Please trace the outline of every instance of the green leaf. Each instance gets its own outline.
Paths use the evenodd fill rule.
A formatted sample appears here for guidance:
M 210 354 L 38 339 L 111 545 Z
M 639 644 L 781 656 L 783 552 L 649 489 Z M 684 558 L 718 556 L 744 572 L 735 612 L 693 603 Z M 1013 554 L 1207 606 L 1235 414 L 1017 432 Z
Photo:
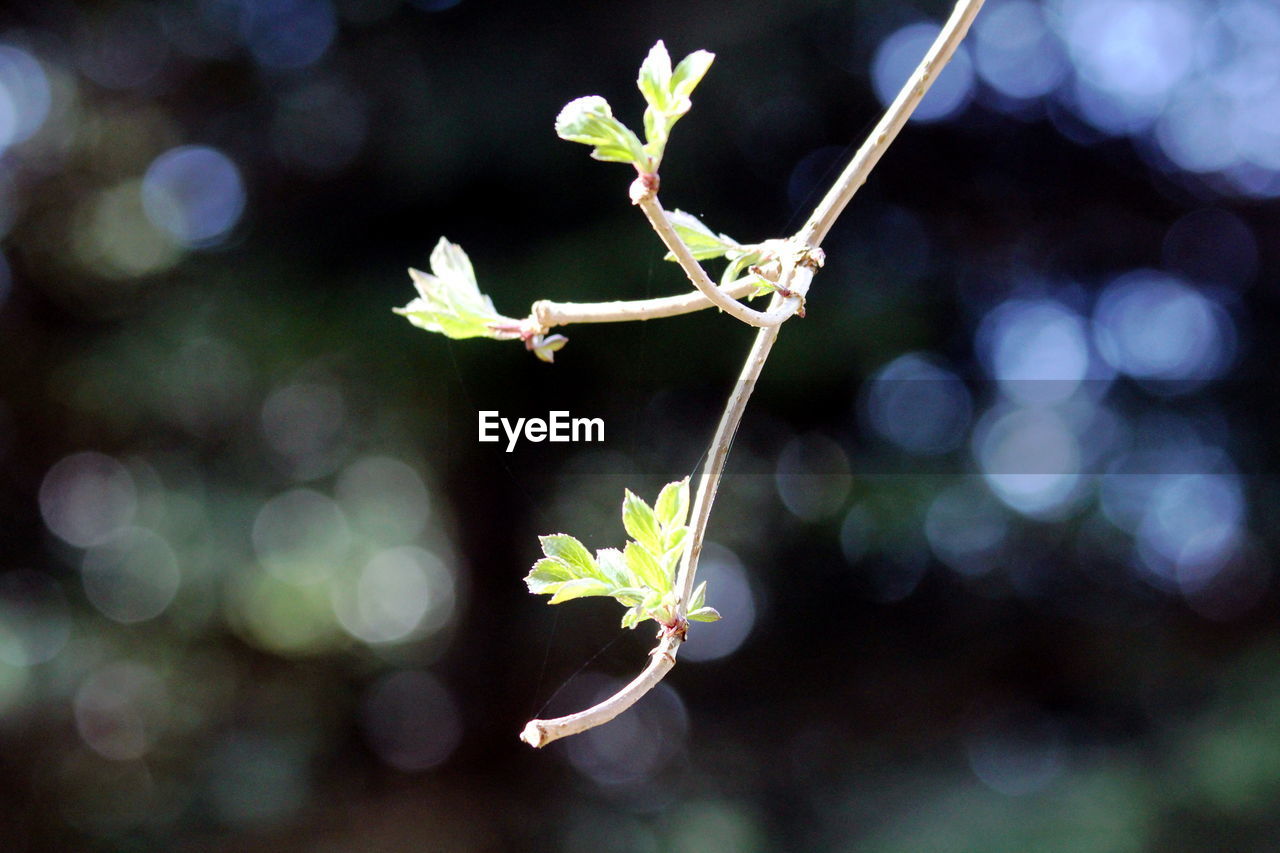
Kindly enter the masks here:
M 755 284 L 755 289 L 747 298 L 754 298 L 775 292 L 777 288 L 777 284 L 761 277 L 757 276 L 752 276 L 750 280 Z
M 718 611 L 711 607 L 703 607 L 687 613 L 687 619 L 692 621 L 707 622 L 712 622 L 717 621 L 722 618 Z
M 676 67 L 670 77 L 670 90 L 673 100 L 678 104 L 682 101 L 687 102 L 691 95 L 706 73 L 714 60 L 715 55 L 705 50 L 698 50 L 684 58 Z M 685 105 L 682 112 L 689 110 L 689 105 Z
M 605 575 L 600 571 L 590 553 L 582 543 L 574 537 L 566 534 L 554 534 L 539 537 L 544 554 L 548 557 L 563 562 L 574 571 L 576 577 L 593 577 L 605 579 Z
M 637 587 L 619 587 L 613 589 L 610 594 L 621 603 L 628 606 L 633 606 L 640 605 L 645 599 L 648 594 L 645 588 Z
M 665 549 L 661 555 L 663 563 L 673 569 L 678 565 L 684 551 L 689 529 L 685 524 L 664 532 L 664 543 Z
M 592 596 L 609 595 L 611 591 L 610 584 L 595 578 L 580 578 L 564 582 L 548 602 L 550 604 L 556 604 L 577 598 Z
M 665 106 L 661 113 L 660 125 L 662 130 L 662 144 L 665 145 L 666 139 L 676 122 L 691 109 L 691 94 L 703 77 L 714 59 L 714 55 L 706 51 L 697 51 L 681 61 L 669 78 Z
M 657 171 L 662 159 L 669 136 L 671 122 L 667 114 L 659 112 L 650 107 L 644 111 L 644 127 L 646 139 L 644 149 L 650 164 L 650 171 Z
M 646 139 L 645 150 L 653 162 L 655 169 L 662 156 L 669 134 L 668 115 L 671 111 L 670 80 L 672 73 L 670 57 L 663 42 L 659 40 L 651 49 L 641 66 L 637 84 L 647 103 L 644 115 L 644 127 Z
M 671 60 L 663 41 L 659 40 L 651 49 L 641 65 L 637 82 L 639 88 L 649 106 L 657 113 L 670 112 L 670 95 L 672 72 Z
M 479 292 L 473 267 L 466 253 L 457 245 L 442 237 L 434 248 L 430 257 L 430 263 L 433 273 L 441 278 L 467 284 L 459 287 L 455 293 L 459 303 L 474 308 L 489 304 L 488 299 Z
M 668 217 L 677 233 L 696 259 L 705 260 L 720 257 L 740 249 L 740 245 L 731 238 L 723 234 L 718 235 L 691 214 L 678 209 L 669 212 Z M 664 260 L 675 261 L 675 255 L 669 252 L 664 256 Z
M 711 622 L 719 620 L 721 616 L 714 608 L 705 606 L 705 592 L 706 584 L 704 580 L 692 593 L 688 608 L 687 618 L 694 621 Z
M 635 542 L 629 542 L 624 550 L 624 558 L 632 576 L 641 585 L 652 591 L 650 595 L 660 595 L 671 587 L 672 580 L 664 569 L 647 549 Z
M 544 558 L 535 563 L 531 571 L 525 580 L 530 592 L 535 594 L 554 593 L 559 585 L 576 577 L 571 568 L 559 560 Z
M 706 581 L 702 581 L 694 590 L 689 603 L 687 609 L 691 611 L 695 611 L 701 609 L 705 603 L 705 597 Z
M 646 613 L 652 614 L 664 603 L 665 595 L 657 590 L 650 590 L 641 604 Z
M 614 548 L 607 548 L 596 551 L 596 564 L 602 575 L 608 578 L 618 586 L 623 587 L 631 586 L 634 582 L 621 551 Z
M 680 525 L 684 525 L 687 518 L 689 506 L 689 477 L 680 481 L 669 483 L 662 489 L 654 505 L 654 513 L 658 522 L 664 530 Z
M 393 309 L 418 327 L 456 339 L 479 337 L 506 339 L 519 337 L 519 321 L 499 314 L 489 297 L 480 292 L 470 260 L 461 247 L 441 237 L 430 256 L 431 274 L 410 268 L 409 273 L 419 295 L 404 307 Z
M 638 604 L 629 608 L 624 614 L 621 621 L 621 627 L 634 629 L 639 622 L 651 617 L 647 616 Z
M 592 157 L 599 160 L 632 163 L 643 171 L 650 171 L 648 156 L 638 138 L 633 132 L 614 117 L 607 101 L 601 96 L 587 96 L 573 100 L 563 108 L 557 118 L 555 125 L 557 134 L 563 139 L 593 146 Z
M 622 512 L 622 520 L 627 533 L 637 542 L 655 555 L 659 554 L 663 551 L 659 526 L 653 510 L 648 504 L 629 490 L 625 490 Z
M 737 281 L 743 271 L 747 269 L 753 262 L 749 255 L 739 254 L 736 256 L 729 256 L 729 262 L 726 266 L 721 276 L 720 285 L 723 288 L 729 288 Z

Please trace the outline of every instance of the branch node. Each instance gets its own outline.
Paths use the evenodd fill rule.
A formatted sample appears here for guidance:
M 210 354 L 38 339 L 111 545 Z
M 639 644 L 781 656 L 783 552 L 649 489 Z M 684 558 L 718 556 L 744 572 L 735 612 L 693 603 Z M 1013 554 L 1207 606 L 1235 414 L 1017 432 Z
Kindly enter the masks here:
M 658 191 L 660 180 L 656 173 L 643 172 L 630 184 L 629 193 L 632 204 L 637 205 L 655 197 Z
M 824 265 L 826 257 L 825 252 L 819 247 L 812 247 L 802 246 L 797 253 L 796 260 L 796 265 L 816 272 Z
M 531 307 L 530 316 L 525 322 L 532 327 L 536 327 L 535 334 L 547 334 L 555 324 L 553 319 L 554 311 L 553 303 L 549 300 L 537 300 Z

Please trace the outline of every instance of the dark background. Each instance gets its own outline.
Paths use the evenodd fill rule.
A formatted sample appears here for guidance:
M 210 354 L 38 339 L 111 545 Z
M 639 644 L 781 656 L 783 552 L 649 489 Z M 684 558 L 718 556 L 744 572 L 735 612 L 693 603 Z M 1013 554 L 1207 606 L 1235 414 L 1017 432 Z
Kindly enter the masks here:
M 694 627 L 679 666 L 651 696 L 612 725 L 535 753 L 515 738 L 530 714 L 576 711 L 644 666 L 650 629 L 618 633 L 619 607 L 599 598 L 549 609 L 523 589 L 540 533 L 571 532 L 595 548 L 620 545 L 622 488 L 648 497 L 698 464 L 753 333 L 713 312 L 639 324 L 564 328 L 571 341 L 548 366 L 509 342 L 443 340 L 393 316 L 440 234 L 464 246 L 500 311 L 519 317 L 536 298 L 584 301 L 680 293 L 687 285 L 627 199 L 628 170 L 555 138 L 551 123 L 564 102 L 595 92 L 638 127 L 637 68 L 652 42 L 718 54 L 663 163 L 662 199 L 745 242 L 794 232 L 880 112 L 876 71 L 905 27 L 946 16 L 943 3 L 803 2 L 556 4 L 358 0 L 206 0 L 166 3 L 23 2 L 0 12 L 0 730 L 0 846 L 7 850 L 574 850 L 1143 851 L 1280 849 L 1280 651 L 1273 560 L 1277 546 L 1274 354 L 1280 246 L 1280 12 L 1263 0 L 990 1 L 965 47 L 951 105 L 909 125 L 831 234 L 804 318 L 785 326 L 744 423 L 710 527 L 705 575 L 723 623 Z M 529 417 L 557 408 L 607 421 L 605 445 L 524 445 L 513 455 L 474 440 L 477 409 Z

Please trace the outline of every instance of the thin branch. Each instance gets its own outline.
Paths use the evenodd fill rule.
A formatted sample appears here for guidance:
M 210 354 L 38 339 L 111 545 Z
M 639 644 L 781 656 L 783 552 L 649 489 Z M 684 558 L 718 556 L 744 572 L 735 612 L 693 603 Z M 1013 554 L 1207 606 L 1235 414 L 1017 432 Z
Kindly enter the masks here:
M 675 656 L 682 640 L 675 636 L 665 636 L 651 654 L 650 663 L 633 681 L 607 699 L 583 711 L 562 717 L 547 720 L 535 719 L 529 721 L 520 735 L 521 739 L 535 748 L 539 748 L 558 739 L 585 731 L 608 722 L 630 707 L 656 685 L 675 664 Z
M 757 311 L 730 297 L 713 283 L 675 230 L 657 198 L 655 190 L 636 192 L 635 185 L 643 185 L 643 176 L 633 185 L 632 200 L 644 212 L 650 223 L 698 291 L 716 306 L 742 322 L 758 327 L 777 326 L 793 315 L 804 304 L 800 297 L 789 297 L 780 308 L 764 312 Z
M 639 300 L 590 303 L 564 303 L 542 300 L 532 305 L 531 316 L 544 333 L 557 326 L 579 323 L 605 323 L 664 318 L 693 312 L 712 307 L 713 303 L 698 290 L 675 296 Z M 735 300 L 743 298 L 755 289 L 756 283 L 746 279 L 741 279 L 728 288 L 716 288 L 729 298 Z
M 983 4 L 983 0 L 960 0 L 922 61 L 909 78 L 883 116 L 794 239 L 802 245 L 814 248 L 819 246 L 840 214 L 901 130 L 935 78 L 951 58 Z
M 789 241 L 793 249 L 783 256 L 777 289 L 766 313 L 753 311 L 715 287 L 674 230 L 661 207 L 652 186 L 633 186 L 632 196 L 700 292 L 719 307 L 743 321 L 760 327 L 734 390 L 727 403 L 713 439 L 713 446 L 699 479 L 687 549 L 678 568 L 676 586 L 680 596 L 676 614 L 682 628 L 711 511 L 733 438 L 750 396 L 779 331 L 779 324 L 802 308 L 809 284 L 822 259 L 819 246 L 834 222 L 890 144 L 956 48 L 982 4 L 982 0 L 959 0 L 949 21 L 874 130 L 798 234 Z M 622 690 L 587 710 L 556 719 L 529 721 L 520 738 L 536 747 L 608 722 L 652 689 L 675 665 L 675 656 L 683 637 L 681 631 L 662 635 L 646 669 Z
M 711 451 L 700 475 L 693 504 L 688 546 L 683 555 L 677 571 L 676 588 L 679 594 L 677 616 L 681 621 L 686 616 L 710 514 L 733 440 L 755 385 L 779 331 L 779 326 L 761 327 L 756 335 L 735 387 L 726 404 L 714 436 Z M 775 308 L 784 300 L 780 295 L 775 294 L 770 307 Z

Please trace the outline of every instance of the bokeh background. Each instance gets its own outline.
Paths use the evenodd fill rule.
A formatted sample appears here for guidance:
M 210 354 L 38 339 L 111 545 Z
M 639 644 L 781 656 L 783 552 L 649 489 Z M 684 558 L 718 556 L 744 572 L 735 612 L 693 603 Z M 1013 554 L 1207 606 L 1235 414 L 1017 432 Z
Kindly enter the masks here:
M 663 200 L 746 242 L 794 231 L 923 51 L 949 9 L 937 2 L 482 3 L 477 0 L 178 0 L 160 3 L 10 0 L 0 14 L 0 839 L 4 850 L 1262 851 L 1280 849 L 1280 630 L 1277 625 L 1276 336 L 1280 278 L 1280 7 L 1268 0 L 989 0 L 968 41 L 830 237 L 805 319 L 788 323 L 756 392 L 712 521 L 703 573 L 724 622 L 694 628 L 675 672 L 637 708 L 608 727 L 534 753 L 515 738 L 529 715 L 578 709 L 641 668 L 650 631 L 620 632 L 611 600 L 547 607 L 522 588 L 540 533 L 570 531 L 595 548 L 619 545 L 622 487 L 647 495 L 696 467 L 752 332 L 714 313 L 628 326 L 575 327 L 553 366 L 510 344 L 431 337 L 392 314 L 440 234 L 464 245 L 500 311 L 520 316 L 534 299 L 607 300 L 681 292 L 686 286 L 626 198 L 627 170 L 554 138 L 552 118 L 574 96 L 605 94 L 625 122 L 640 123 L 635 68 L 658 37 L 678 56 L 703 47 L 719 55 L 667 152 Z M 555 407 L 607 420 L 603 445 L 524 445 L 512 454 L 474 440 L 477 409 L 534 417 Z

